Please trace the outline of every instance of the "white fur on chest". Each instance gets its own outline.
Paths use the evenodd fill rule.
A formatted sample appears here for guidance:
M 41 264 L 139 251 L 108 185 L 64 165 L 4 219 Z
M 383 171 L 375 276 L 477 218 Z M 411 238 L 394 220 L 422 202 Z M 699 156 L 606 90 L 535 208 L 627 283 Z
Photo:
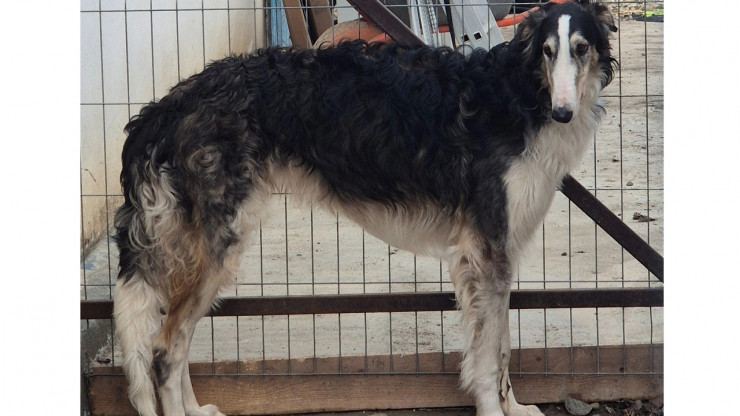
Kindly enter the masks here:
M 507 194 L 508 234 L 507 251 L 511 259 L 515 257 L 526 246 L 535 230 L 542 222 L 551 204 L 557 187 L 567 173 L 577 166 L 592 140 L 597 126 L 597 121 L 593 113 L 584 111 L 583 115 L 566 124 L 552 122 L 544 127 L 535 135 L 528 138 L 526 150 L 513 161 L 504 178 Z

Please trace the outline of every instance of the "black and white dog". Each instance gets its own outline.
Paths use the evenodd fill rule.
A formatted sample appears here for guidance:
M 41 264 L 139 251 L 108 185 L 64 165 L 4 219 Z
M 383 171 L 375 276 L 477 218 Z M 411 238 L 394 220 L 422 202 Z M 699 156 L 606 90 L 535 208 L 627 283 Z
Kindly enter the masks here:
M 463 387 L 474 395 L 479 415 L 542 415 L 536 407 L 517 404 L 509 380 L 509 292 L 521 251 L 545 216 L 561 178 L 577 165 L 592 139 L 604 111 L 599 102 L 600 91 L 612 80 L 615 61 L 610 55 L 609 32 L 618 30 L 606 6 L 584 1 L 545 5 L 521 24 L 512 41 L 489 50 L 476 50 L 464 55 L 450 49 L 350 42 L 318 50 L 266 49 L 245 57 L 231 57 L 211 64 L 202 72 L 176 85 L 165 98 L 144 107 L 127 125 L 121 179 L 125 201 L 115 217 L 120 258 L 114 313 L 129 384 L 129 397 L 140 414 L 150 416 L 156 413 L 155 383 L 165 415 L 222 415 L 214 405 L 199 406 L 191 386 L 187 358 L 194 327 L 233 282 L 241 255 L 264 213 L 267 199 L 276 190 L 292 192 L 304 204 L 342 214 L 393 246 L 447 260 L 466 332 L 461 378 Z

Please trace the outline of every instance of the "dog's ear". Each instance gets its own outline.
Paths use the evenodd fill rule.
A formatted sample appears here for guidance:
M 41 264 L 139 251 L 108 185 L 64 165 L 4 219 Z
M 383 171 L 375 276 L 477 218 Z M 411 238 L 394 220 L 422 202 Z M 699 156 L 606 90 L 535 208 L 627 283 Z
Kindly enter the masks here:
M 613 32 L 617 32 L 618 29 L 614 22 L 614 19 L 612 15 L 607 6 L 600 3 L 591 3 L 587 0 L 582 0 L 581 3 L 584 7 L 598 19 L 607 33 L 609 31 Z
M 521 39 L 525 44 L 529 44 L 531 40 L 535 33 L 536 29 L 542 21 L 546 16 L 546 9 L 548 9 L 544 6 L 532 13 L 525 19 L 520 23 L 517 29 L 517 38 Z
M 539 36 L 538 33 L 540 30 L 541 22 L 546 18 L 546 12 L 543 7 L 532 13 L 518 25 L 516 34 L 511 44 L 514 44 L 521 49 L 525 60 L 531 63 L 536 62 L 538 57 L 541 52 L 541 45 L 534 45 L 534 40 Z

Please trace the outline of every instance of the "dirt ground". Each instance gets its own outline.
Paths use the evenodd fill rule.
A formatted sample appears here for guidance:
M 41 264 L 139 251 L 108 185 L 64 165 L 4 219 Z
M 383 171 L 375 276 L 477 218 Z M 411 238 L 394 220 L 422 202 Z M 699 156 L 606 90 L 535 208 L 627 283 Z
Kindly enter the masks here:
M 592 410 L 588 415 L 593 416 L 664 416 L 663 405 L 649 402 L 635 401 L 620 401 L 618 402 L 613 402 L 599 403 L 597 407 Z M 547 416 L 572 416 L 565 408 L 564 404 L 547 404 L 549 405 L 539 406 L 541 411 Z
M 601 403 L 587 415 L 591 416 L 663 416 L 662 405 L 649 402 L 636 401 L 638 402 L 618 401 L 620 402 L 611 402 Z M 315 414 L 312 416 L 475 416 L 475 409 L 471 407 L 464 408 L 428 409 L 405 410 L 378 412 L 355 412 L 320 414 Z M 538 406 L 545 416 L 572 416 L 565 408 L 563 404 L 548 404 Z

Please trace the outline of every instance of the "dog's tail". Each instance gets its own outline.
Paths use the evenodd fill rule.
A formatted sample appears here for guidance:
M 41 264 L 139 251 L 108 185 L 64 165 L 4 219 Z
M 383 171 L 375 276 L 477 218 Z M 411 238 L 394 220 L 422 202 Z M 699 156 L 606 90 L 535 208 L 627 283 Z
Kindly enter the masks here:
M 123 367 L 128 379 L 129 385 L 128 395 L 130 400 L 141 416 L 156 415 L 156 400 L 154 386 L 151 375 L 153 355 L 153 342 L 160 328 L 160 309 L 161 303 L 157 296 L 157 292 L 142 278 L 135 276 L 128 281 L 119 277 L 114 295 L 114 313 L 117 335 L 120 342 L 123 355 Z
M 117 211 L 115 217 L 116 234 L 115 238 L 119 251 L 119 273 L 114 296 L 114 314 L 117 336 L 120 342 L 123 359 L 123 368 L 129 382 L 128 393 L 130 400 L 141 416 L 156 416 L 156 400 L 152 366 L 154 341 L 160 331 L 162 316 L 161 310 L 166 307 L 166 283 L 160 275 L 161 265 L 158 260 L 157 241 L 152 237 L 157 234 L 153 224 L 156 218 L 171 218 L 168 211 L 171 207 L 173 196 L 159 185 L 166 182 L 155 166 L 151 151 L 159 126 L 156 113 L 161 106 L 152 105 L 145 107 L 146 118 L 136 117 L 126 126 L 129 135 L 124 146 L 121 180 L 125 202 Z

